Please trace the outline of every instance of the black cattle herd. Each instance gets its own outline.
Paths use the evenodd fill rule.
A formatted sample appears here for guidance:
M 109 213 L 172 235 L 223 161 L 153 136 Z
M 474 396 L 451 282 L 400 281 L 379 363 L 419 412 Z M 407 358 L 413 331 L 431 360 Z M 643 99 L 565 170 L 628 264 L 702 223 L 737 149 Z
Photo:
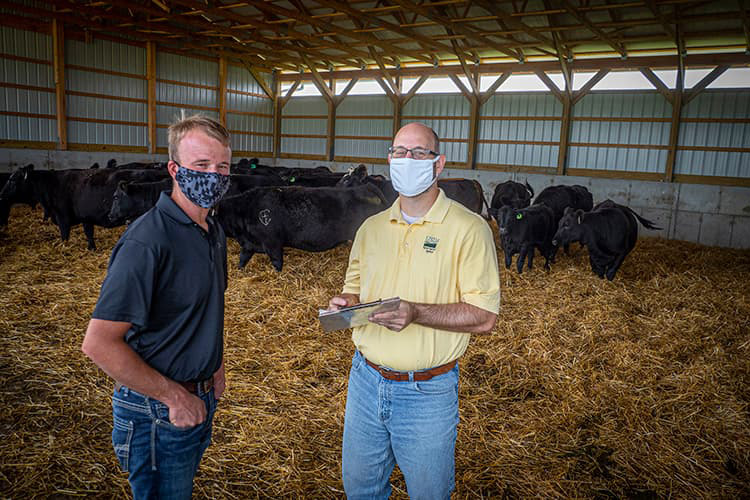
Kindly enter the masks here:
M 261 165 L 256 158 L 232 164 L 230 190 L 213 210 L 229 238 L 235 238 L 241 246 L 239 268 L 243 268 L 255 253 L 266 253 L 277 271 L 282 271 L 284 246 L 315 252 L 327 250 L 353 238 L 358 228 L 366 218 L 389 207 L 398 197 L 390 181 L 381 175 L 368 175 L 366 167 L 361 165 L 344 173 L 335 173 L 326 167 L 300 168 Z M 606 200 L 594 206 L 592 194 L 584 186 L 548 186 L 535 197 L 531 185 L 508 181 L 497 185 L 489 207 L 478 181 L 465 179 L 441 179 L 437 182 L 447 195 L 481 216 L 484 210 L 497 221 L 506 267 L 510 267 L 513 255 L 517 255 L 517 270 L 521 274 L 525 261 L 530 270 L 536 249 L 545 259 L 545 268 L 549 269 L 561 244 L 567 253 L 570 243 L 578 242 L 588 249 L 592 270 L 600 277 L 612 280 L 624 259 L 636 244 L 638 221 L 649 229 L 660 229 L 625 206 Z M 95 249 L 94 226 L 113 227 L 124 225 L 153 207 L 162 191 L 171 191 L 172 183 L 164 163 L 130 163 L 119 166 L 113 158 L 103 169 L 96 164 L 87 169 L 36 170 L 33 165 L 21 167 L 11 174 L 0 174 L 0 226 L 6 226 L 13 204 L 42 205 L 45 218 L 56 224 L 64 241 L 68 239 L 72 227 L 81 223 L 90 249 Z

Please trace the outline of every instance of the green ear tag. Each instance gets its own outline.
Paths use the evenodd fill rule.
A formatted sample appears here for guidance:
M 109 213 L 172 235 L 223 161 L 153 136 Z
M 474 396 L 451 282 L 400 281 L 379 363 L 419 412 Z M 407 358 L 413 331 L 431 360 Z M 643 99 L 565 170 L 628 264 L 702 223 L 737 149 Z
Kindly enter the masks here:
M 289 180 L 291 181 L 289 182 L 293 182 L 291 183 L 295 182 L 295 177 L 291 177 Z
M 255 164 L 251 164 L 250 168 L 253 169 L 257 168 L 256 167 L 256 166 Z
M 521 220 L 523 218 L 523 214 L 519 213 L 516 215 L 516 219 Z

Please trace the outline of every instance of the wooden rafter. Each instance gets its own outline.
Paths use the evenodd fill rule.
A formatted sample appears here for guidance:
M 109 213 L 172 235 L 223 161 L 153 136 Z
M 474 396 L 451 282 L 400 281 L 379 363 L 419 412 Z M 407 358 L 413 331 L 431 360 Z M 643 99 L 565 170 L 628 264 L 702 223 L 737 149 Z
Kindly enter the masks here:
M 729 69 L 729 65 L 723 65 L 715 68 L 707 75 L 703 78 L 694 86 L 691 89 L 685 96 L 683 105 L 686 105 L 696 97 L 700 93 L 704 90 L 720 76 Z
M 572 93 L 571 105 L 573 106 L 592 90 L 594 86 L 604 78 L 610 71 L 609 69 L 601 69 L 582 86 L 579 90 Z
M 388 83 L 396 96 L 400 96 L 400 90 L 389 72 L 386 67 L 382 59 L 377 53 L 374 47 L 370 47 L 370 51 L 374 60 L 376 61 L 382 75 Z
M 307 57 L 307 56 L 300 52 L 300 56 L 307 66 L 311 73 L 313 77 L 313 81 L 316 86 L 320 91 L 327 101 L 332 102 L 334 101 L 334 95 L 332 90 L 327 85 L 324 80 Z
M 650 68 L 645 67 L 640 69 L 640 71 L 659 92 L 663 96 L 667 99 L 668 102 L 673 103 L 674 97 L 672 93 L 669 89 L 658 76 L 654 74 Z
M 676 38 L 676 34 L 674 29 L 664 17 L 659 9 L 659 7 L 654 0 L 645 0 L 646 4 L 651 12 L 652 12 L 662 27 L 669 38 L 674 40 Z
M 498 3 L 491 0 L 474 0 L 475 3 L 497 17 L 497 21 L 504 21 L 514 28 L 523 31 L 526 35 L 547 46 L 552 46 L 553 42 L 542 34 L 537 28 L 533 28 L 525 24 L 516 16 L 503 12 L 498 5 Z
M 567 11 L 571 15 L 575 18 L 589 30 L 610 46 L 623 57 L 627 57 L 627 52 L 625 48 L 621 43 L 614 40 L 606 33 L 601 29 L 588 20 L 584 13 L 579 11 L 569 0 L 557 0 Z
M 403 28 L 398 24 L 388 22 L 374 15 L 367 12 L 367 9 L 359 10 L 353 8 L 345 3 L 332 0 L 315 0 L 318 4 L 326 6 L 347 14 L 352 18 L 356 18 L 364 22 L 376 25 L 403 36 L 411 39 L 435 50 L 443 52 L 450 52 L 451 48 L 435 41 L 429 37 L 427 37 L 411 29 Z
M 746 52 L 750 52 L 750 17 L 748 14 L 746 4 L 747 0 L 737 0 L 741 16 L 746 45 Z
M 548 88 L 561 102 L 564 100 L 565 94 L 562 92 L 560 90 L 544 71 L 538 70 L 534 72 L 537 76 Z
M 471 91 L 469 91 L 456 75 L 449 75 L 449 77 L 453 82 L 456 86 L 467 99 L 471 100 L 474 95 Z
M 403 106 L 411 100 L 419 89 L 424 83 L 428 78 L 428 76 L 421 76 L 410 89 L 409 92 L 402 96 L 401 102 Z
M 500 45 L 482 38 L 482 34 L 473 30 L 467 28 L 461 24 L 433 13 L 430 9 L 425 6 L 430 4 L 417 5 L 409 0 L 392 0 L 404 8 L 432 20 L 436 22 L 450 27 L 455 31 L 460 33 L 473 40 L 478 40 L 484 44 L 502 53 L 519 60 L 523 60 L 523 56 L 517 52 L 511 51 Z
M 349 82 L 339 95 L 335 95 L 336 105 L 340 104 L 358 81 L 358 78 L 352 78 Z M 334 92 L 335 94 L 335 87 Z
M 480 100 L 480 104 L 483 104 L 492 97 L 497 89 L 512 75 L 509 71 L 498 76 L 497 78 L 490 86 L 486 91 L 481 94 Z

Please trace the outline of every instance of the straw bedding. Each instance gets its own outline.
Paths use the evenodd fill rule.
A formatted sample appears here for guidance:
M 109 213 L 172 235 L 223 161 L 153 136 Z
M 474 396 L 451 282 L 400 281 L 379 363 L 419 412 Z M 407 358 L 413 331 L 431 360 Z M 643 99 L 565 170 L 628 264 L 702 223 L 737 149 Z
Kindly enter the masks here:
M 462 413 L 456 450 L 456 498 L 750 497 L 750 253 L 657 239 L 642 239 L 611 284 L 592 275 L 585 251 L 575 248 L 569 258 L 561 254 L 550 273 L 537 268 L 521 275 L 501 269 L 502 309 L 496 329 L 488 336 L 475 336 L 461 362 L 460 408 Z M 222 498 L 341 498 L 340 451 L 348 369 L 353 348 L 347 332 L 322 334 L 316 322 L 317 309 L 341 288 L 349 246 L 318 254 L 287 250 L 283 273 L 275 273 L 266 256 L 255 256 L 244 271 L 235 270 L 239 247 L 230 242 L 230 277 L 226 313 L 226 359 L 229 387 L 215 419 L 214 443 L 207 452 L 196 480 L 196 496 Z M 41 212 L 15 206 L 9 227 L 0 237 L 0 494 L 14 498 L 64 496 L 124 497 L 130 492 L 124 475 L 119 473 L 111 446 L 110 380 L 80 353 L 82 337 L 105 273 L 110 250 L 123 229 L 97 230 L 98 252 L 88 252 L 80 227 L 75 229 L 69 243 L 61 243 L 55 227 L 41 221 Z M 393 475 L 394 499 L 407 497 L 402 475 Z

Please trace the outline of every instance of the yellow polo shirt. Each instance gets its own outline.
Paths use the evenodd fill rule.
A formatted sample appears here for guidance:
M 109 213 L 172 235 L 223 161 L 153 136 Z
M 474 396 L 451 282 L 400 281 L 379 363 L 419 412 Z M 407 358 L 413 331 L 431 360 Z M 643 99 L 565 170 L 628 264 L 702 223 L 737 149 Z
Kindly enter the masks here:
M 398 198 L 390 209 L 368 218 L 358 230 L 351 251 L 343 292 L 359 295 L 361 303 L 397 296 L 407 301 L 432 304 L 468 303 L 494 313 L 499 311 L 500 289 L 496 250 L 493 235 L 486 221 L 457 202 L 450 199 L 440 190 L 438 198 L 425 216 L 411 225 L 403 220 Z M 471 334 L 446 331 L 412 323 L 398 333 L 372 323 L 354 329 L 352 338 L 357 348 L 369 361 L 400 371 L 422 370 L 441 365 L 459 358 L 466 350 Z

